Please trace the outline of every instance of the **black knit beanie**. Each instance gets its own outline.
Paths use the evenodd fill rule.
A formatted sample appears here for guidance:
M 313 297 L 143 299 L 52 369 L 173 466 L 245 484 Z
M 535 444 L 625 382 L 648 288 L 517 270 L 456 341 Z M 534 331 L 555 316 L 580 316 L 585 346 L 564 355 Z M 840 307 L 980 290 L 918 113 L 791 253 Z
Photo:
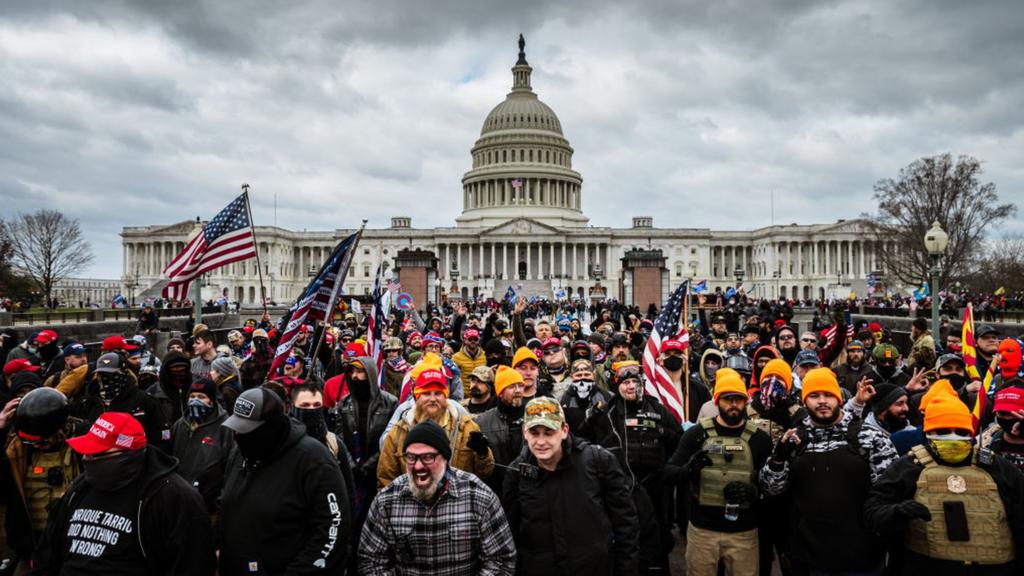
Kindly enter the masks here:
M 438 424 L 431 420 L 424 420 L 412 428 L 407 435 L 403 447 L 403 451 L 407 449 L 409 445 L 417 443 L 425 444 L 436 449 L 446 461 L 451 461 L 451 448 L 447 434 Z

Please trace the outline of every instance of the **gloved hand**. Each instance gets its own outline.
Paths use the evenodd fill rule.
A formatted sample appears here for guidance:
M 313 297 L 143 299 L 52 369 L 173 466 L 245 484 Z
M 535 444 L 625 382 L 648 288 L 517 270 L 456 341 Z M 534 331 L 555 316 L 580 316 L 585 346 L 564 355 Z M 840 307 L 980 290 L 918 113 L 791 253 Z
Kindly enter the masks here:
M 352 468 L 353 476 L 354 481 L 358 484 L 362 484 L 371 479 L 376 480 L 376 462 L 364 462 L 364 463 L 357 465 Z
M 793 457 L 799 445 L 795 439 L 796 438 L 788 438 L 788 440 L 785 435 L 776 445 L 771 458 L 777 462 L 787 462 Z M 803 435 L 801 435 L 799 429 L 794 435 L 801 438 L 801 442 L 804 441 Z
M 752 506 L 757 495 L 755 487 L 751 484 L 745 482 L 735 481 L 730 481 L 724 488 L 725 501 L 730 504 L 734 504 L 738 505 L 742 508 L 748 508 Z
M 908 520 L 913 519 L 919 519 L 929 521 L 933 518 L 928 508 L 919 502 L 912 500 L 906 500 L 896 505 L 894 510 L 897 515 Z
M 471 432 L 467 441 L 467 446 L 480 456 L 486 456 L 490 445 L 488 439 L 479 430 Z
M 585 416 L 586 420 L 590 420 L 601 417 L 603 415 L 604 415 L 607 409 L 607 405 L 602 401 L 596 401 L 591 407 L 587 409 Z
M 706 450 L 700 450 L 691 456 L 685 466 L 690 475 L 698 474 L 704 467 L 711 466 L 713 463 Z

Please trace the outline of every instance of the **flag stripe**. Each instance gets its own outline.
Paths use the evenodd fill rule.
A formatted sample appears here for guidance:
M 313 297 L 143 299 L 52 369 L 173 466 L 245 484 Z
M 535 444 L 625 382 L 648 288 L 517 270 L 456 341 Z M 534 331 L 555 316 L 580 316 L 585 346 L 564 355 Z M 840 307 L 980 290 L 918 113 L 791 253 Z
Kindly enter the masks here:
M 685 398 L 681 397 L 683 392 L 677 390 L 666 370 L 656 362 L 660 354 L 663 335 L 678 338 L 688 343 L 688 334 L 686 330 L 686 318 L 680 325 L 684 304 L 684 298 L 689 298 L 689 281 L 680 285 L 673 293 L 656 320 L 651 334 L 644 348 L 642 365 L 647 383 L 646 391 L 661 402 L 680 423 L 688 417 L 685 411 Z

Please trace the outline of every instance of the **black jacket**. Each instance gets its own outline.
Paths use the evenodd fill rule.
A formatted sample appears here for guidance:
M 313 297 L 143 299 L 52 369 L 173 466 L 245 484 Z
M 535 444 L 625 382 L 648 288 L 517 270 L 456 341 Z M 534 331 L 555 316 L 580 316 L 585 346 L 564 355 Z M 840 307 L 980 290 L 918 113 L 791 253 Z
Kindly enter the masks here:
M 173 351 L 166 354 L 161 364 L 159 378 L 159 382 L 149 387 L 146 392 L 158 400 L 164 412 L 164 417 L 167 421 L 172 423 L 181 418 L 187 404 L 187 384 L 184 390 L 175 385 L 173 375 L 169 372 L 172 366 L 183 363 L 190 370 L 185 374 L 189 384 L 191 384 L 191 364 L 185 355 Z
M 175 471 L 177 464 L 173 458 L 152 447 L 147 447 L 147 461 L 140 478 L 142 488 L 139 499 L 135 521 L 138 528 L 136 532 L 147 562 L 146 572 L 155 575 L 213 575 L 215 566 L 214 541 L 209 517 L 198 492 L 186 483 Z M 70 520 L 79 502 L 92 488 L 82 474 L 75 480 L 54 509 L 50 512 L 48 524 L 33 559 L 33 574 L 46 575 L 59 575 L 69 546 L 66 540 Z M 136 490 L 127 487 L 124 491 L 109 493 L 111 497 L 136 498 Z
M 233 431 L 222 426 L 228 415 L 223 408 L 215 403 L 216 410 L 207 420 L 201 423 L 193 430 L 191 426 L 191 421 L 184 417 L 175 422 L 171 430 L 171 454 L 179 460 L 177 472 L 190 484 L 198 490 L 211 513 L 216 512 L 221 491 L 223 487 L 225 469 L 228 457 L 235 444 Z
M 563 457 L 553 473 L 538 468 L 536 460 L 526 447 L 505 476 L 503 505 L 519 551 L 519 573 L 534 576 L 561 575 L 585 576 L 598 575 L 635 576 L 638 571 L 639 549 L 639 523 L 634 503 L 621 468 L 613 455 L 603 448 L 570 437 L 562 443 Z
M 275 454 L 257 466 L 247 463 L 236 446 L 229 458 L 221 502 L 219 575 L 224 576 L 251 574 L 250 566 L 254 563 L 262 574 L 335 574 L 345 562 L 351 514 L 345 484 L 336 459 L 325 446 L 305 433 L 305 426 L 290 419 L 287 437 Z
M 499 400 L 496 406 L 479 415 L 475 420 L 482 433 L 488 440 L 494 459 L 495 467 L 490 477 L 483 481 L 497 494 L 501 493 L 503 487 L 506 470 L 503 466 L 507 466 L 520 455 L 523 445 L 522 422 L 523 408 L 516 410 L 505 405 Z
M 908 520 L 896 513 L 896 505 L 904 501 L 913 499 L 916 492 L 917 482 L 924 468 L 915 461 L 913 454 L 907 454 L 889 467 L 873 485 L 864 506 L 864 517 L 868 527 L 880 534 L 884 542 L 897 544 L 895 551 L 901 558 L 903 574 L 927 574 L 931 576 L 941 576 L 959 574 L 1021 574 L 1024 569 L 1024 478 L 1016 468 L 1002 457 L 995 456 L 990 465 L 981 465 L 991 476 L 997 487 L 1006 511 L 1017 559 L 1013 565 L 974 565 L 966 566 L 960 563 L 929 558 L 904 549 L 902 544 Z
M 638 403 L 628 403 L 616 394 L 604 414 L 594 414 L 580 426 L 579 436 L 606 448 L 616 455 L 622 467 L 633 475 L 632 482 L 643 482 L 647 476 L 657 476 L 675 450 L 682 435 L 681 425 L 659 401 L 646 395 Z M 649 424 L 649 426 L 626 426 L 627 420 L 632 424 Z
M 369 382 L 370 398 L 367 408 L 367 430 L 365 434 L 359 429 L 360 415 L 358 411 L 359 405 L 351 392 L 340 401 L 337 409 L 340 420 L 337 433 L 352 456 L 360 455 L 353 471 L 361 486 L 369 488 L 370 498 L 376 493 L 376 469 L 379 458 L 380 440 L 387 428 L 388 423 L 398 404 L 397 398 L 372 383 L 378 382 L 375 364 L 371 358 L 363 357 L 359 359 L 367 371 L 367 377 Z M 359 431 L 359 446 L 357 446 L 356 435 Z

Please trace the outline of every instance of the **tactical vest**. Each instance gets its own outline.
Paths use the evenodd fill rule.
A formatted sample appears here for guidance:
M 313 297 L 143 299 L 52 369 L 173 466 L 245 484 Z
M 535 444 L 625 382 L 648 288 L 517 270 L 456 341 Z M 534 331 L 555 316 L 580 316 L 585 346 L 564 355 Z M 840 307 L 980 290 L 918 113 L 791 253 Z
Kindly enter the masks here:
M 26 473 L 24 485 L 26 507 L 33 531 L 42 531 L 46 526 L 49 506 L 61 498 L 75 476 L 71 448 L 66 445 L 61 450 L 51 451 L 33 451 Z
M 716 429 L 712 418 L 701 419 L 700 424 L 707 436 L 702 446 L 712 460 L 712 465 L 701 469 L 698 500 L 700 505 L 725 507 L 724 489 L 729 482 L 737 481 L 752 485 L 754 478 L 753 459 L 748 441 L 757 430 L 757 426 L 748 419 L 741 435 L 737 437 L 720 436 Z
M 752 403 L 748 403 L 747 408 L 747 412 L 748 422 L 754 423 L 756 427 L 768 434 L 772 441 L 773 447 L 777 444 L 786 430 L 786 427 L 780 425 L 766 417 L 761 416 L 759 412 L 753 407 Z M 788 411 L 791 418 L 800 408 L 795 405 L 789 407 Z
M 637 471 L 647 473 L 662 468 L 666 460 L 665 450 L 661 440 L 665 432 L 665 424 L 662 420 L 662 415 L 655 410 L 642 409 L 631 415 L 624 414 L 625 441 L 627 461 L 630 467 Z
M 975 463 L 970 466 L 958 467 L 945 466 L 936 462 L 922 445 L 910 449 L 915 461 L 924 468 L 917 482 L 914 500 L 929 508 L 933 520 L 926 522 L 915 518 L 909 523 L 906 536 L 906 546 L 916 553 L 935 559 L 987 565 L 1005 564 L 1014 561 L 1015 555 L 1005 507 L 992 476 Z M 965 511 L 969 538 L 965 541 L 951 541 L 947 533 L 944 506 L 946 502 L 962 502 Z

